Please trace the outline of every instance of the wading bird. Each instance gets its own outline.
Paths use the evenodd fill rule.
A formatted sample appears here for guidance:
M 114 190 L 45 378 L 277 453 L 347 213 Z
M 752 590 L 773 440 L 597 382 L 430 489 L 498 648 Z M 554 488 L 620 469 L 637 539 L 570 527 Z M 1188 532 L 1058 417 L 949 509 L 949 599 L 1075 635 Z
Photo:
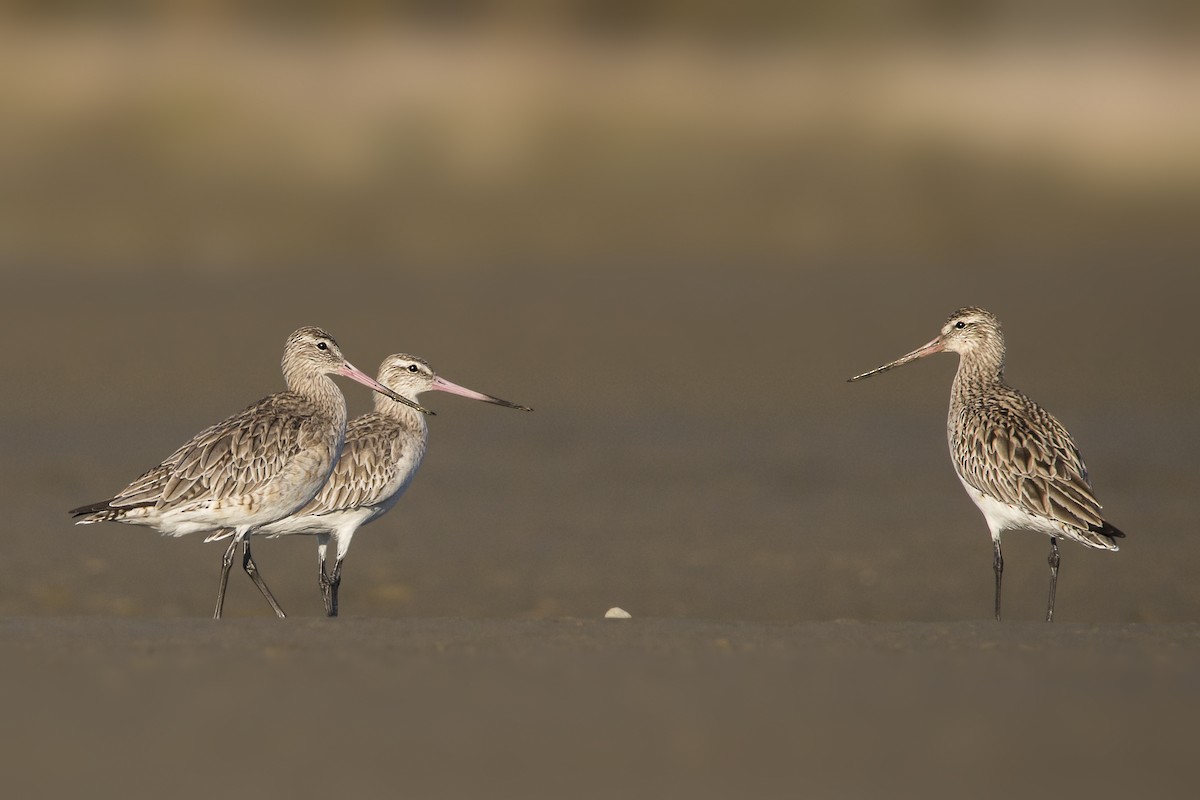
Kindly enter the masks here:
M 310 501 L 326 481 L 342 449 L 345 436 L 347 413 L 343 394 L 329 376 L 341 374 L 420 412 L 431 413 L 382 385 L 349 364 L 331 335 L 316 327 L 303 327 L 294 332 L 287 340 L 281 365 L 288 390 L 270 395 L 240 413 L 202 431 L 110 499 L 71 510 L 80 525 L 109 521 L 152 527 L 169 537 L 229 528 L 232 540 L 224 555 L 214 618 L 220 618 L 231 564 L 238 544 L 243 547 L 243 568 L 280 618 L 286 616 L 266 585 L 251 555 L 250 536 L 262 526 L 288 516 Z
M 1001 620 L 1002 533 L 1021 529 L 1049 535 L 1052 549 L 1048 558 L 1051 574 L 1046 619 L 1052 622 L 1060 560 L 1058 539 L 1067 539 L 1095 549 L 1119 550 L 1115 540 L 1126 535 L 1103 519 L 1083 461 L 1068 431 L 1051 415 L 1018 390 L 1004 383 L 1005 344 L 999 320 L 985 309 L 970 307 L 955 311 L 934 340 L 892 362 L 850 379 L 856 381 L 945 350 L 961 356 L 952 388 L 947 427 L 952 464 L 967 493 L 983 513 L 992 534 L 995 581 L 995 618 Z

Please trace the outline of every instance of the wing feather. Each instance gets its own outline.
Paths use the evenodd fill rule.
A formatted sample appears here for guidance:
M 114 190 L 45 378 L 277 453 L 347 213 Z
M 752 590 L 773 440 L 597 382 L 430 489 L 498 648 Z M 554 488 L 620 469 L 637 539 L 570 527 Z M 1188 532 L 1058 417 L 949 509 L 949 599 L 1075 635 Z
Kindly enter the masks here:
M 967 404 L 959 413 L 954 451 L 956 469 L 967 483 L 981 492 L 1006 503 L 1084 531 L 1096 530 L 1104 526 L 1100 505 L 1093 493 L 1085 464 L 1069 433 L 1054 417 L 1017 390 L 1006 387 L 1008 391 L 999 398 Z
M 314 499 L 296 515 L 320 514 L 363 507 L 381 502 L 395 489 L 394 485 L 405 446 L 411 446 L 403 428 L 372 413 L 355 418 L 348 426 L 344 448 L 331 476 Z
M 297 453 L 310 446 L 320 437 L 322 427 L 309 403 L 291 392 L 268 396 L 240 413 L 202 431 L 157 465 L 132 482 L 109 502 L 111 508 L 126 508 L 151 505 L 161 508 L 226 495 L 246 495 L 262 487 L 276 476 Z

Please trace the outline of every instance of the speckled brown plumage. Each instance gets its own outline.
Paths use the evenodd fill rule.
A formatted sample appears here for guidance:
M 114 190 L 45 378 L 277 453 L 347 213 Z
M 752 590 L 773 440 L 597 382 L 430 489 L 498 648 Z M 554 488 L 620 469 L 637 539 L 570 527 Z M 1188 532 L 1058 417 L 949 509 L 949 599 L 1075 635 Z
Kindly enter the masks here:
M 320 409 L 309 398 L 288 391 L 262 399 L 245 410 L 201 432 L 107 501 L 74 512 L 88 511 L 89 521 L 134 521 L 131 517 L 140 514 L 150 526 L 156 516 L 168 511 L 211 511 L 214 515 L 229 509 L 254 515 L 264 503 L 277 498 L 286 488 L 274 484 L 300 452 L 317 449 L 333 454 L 340 445 L 339 433 L 345 426 L 345 406 Z M 308 473 L 319 486 L 326 459 L 315 458 Z M 172 527 L 162 532 L 176 536 L 194 532 L 184 527 Z
M 344 396 L 328 375 L 342 374 L 419 409 L 418 405 L 387 390 L 349 364 L 331 336 L 320 328 L 306 327 L 293 332 L 285 345 L 282 367 L 288 390 L 266 397 L 240 413 L 202 431 L 108 500 L 72 510 L 80 524 L 109 521 L 148 526 L 172 536 L 229 528 L 234 539 L 225 555 L 215 617 L 220 615 L 228 573 L 236 545 L 243 545 L 243 566 L 280 617 L 283 613 L 257 572 L 249 548 L 249 535 L 262 526 L 293 513 L 311 500 L 327 479 L 343 445 L 347 418 Z
M 851 379 L 857 381 L 937 352 L 950 351 L 960 354 L 960 364 L 953 383 L 947 428 L 950 451 L 955 472 L 987 520 L 993 540 L 993 565 L 996 576 L 995 616 L 1000 619 L 1003 560 L 1000 543 L 1002 533 L 1013 530 L 1031 530 L 1051 536 L 1051 583 L 1046 620 L 1052 620 L 1059 562 L 1057 539 L 1066 538 L 1092 548 L 1117 551 L 1116 541 L 1125 534 L 1104 519 L 1093 491 L 1085 464 L 1069 433 L 1053 416 L 1004 380 L 1005 342 L 998 318 L 980 307 L 966 307 L 952 314 L 937 338 L 894 361 Z
M 950 318 L 951 326 L 962 320 L 976 327 L 977 345 L 963 354 L 953 385 L 948 422 L 948 436 L 954 468 L 962 481 L 991 498 L 1053 522 L 1064 537 L 1089 547 L 1116 550 L 1114 539 L 1125 535 L 1102 519 L 1100 503 L 1095 498 L 1085 464 L 1068 431 L 1054 417 L 1020 391 L 1004 383 L 1004 341 L 998 320 L 981 308 L 962 309 Z

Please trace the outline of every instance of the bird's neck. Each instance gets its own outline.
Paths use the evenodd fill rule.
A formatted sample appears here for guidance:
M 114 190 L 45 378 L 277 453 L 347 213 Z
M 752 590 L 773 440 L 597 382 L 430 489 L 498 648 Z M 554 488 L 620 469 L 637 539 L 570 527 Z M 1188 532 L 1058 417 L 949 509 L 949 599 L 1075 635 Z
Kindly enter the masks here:
M 405 428 L 418 433 L 423 437 L 428 434 L 428 425 L 425 414 L 402 403 L 397 402 L 376 392 L 374 400 L 375 410 L 381 416 L 398 423 Z
M 329 376 L 323 375 L 286 376 L 289 390 L 304 397 L 322 414 L 345 426 L 347 415 L 347 410 L 344 396 L 341 390 Z
M 961 355 L 958 370 L 955 377 L 953 390 L 956 395 L 974 394 L 978 391 L 1004 382 L 1005 351 L 1002 343 L 987 343 Z

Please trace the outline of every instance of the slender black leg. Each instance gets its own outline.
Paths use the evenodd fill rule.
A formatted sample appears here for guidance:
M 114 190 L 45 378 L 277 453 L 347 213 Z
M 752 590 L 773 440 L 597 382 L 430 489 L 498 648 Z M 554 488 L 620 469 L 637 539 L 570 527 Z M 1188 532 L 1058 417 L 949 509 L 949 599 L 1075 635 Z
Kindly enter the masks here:
M 243 568 L 269 603 L 279 619 L 287 616 L 286 615 L 266 585 L 251 555 L 250 538 L 248 534 L 243 540 Z
M 342 566 L 342 559 L 335 560 L 333 571 L 329 578 L 329 603 L 327 607 L 327 615 L 331 617 L 338 617 L 338 592 L 340 584 L 340 578 Z
M 1003 567 L 1003 559 L 1000 542 L 999 538 L 993 539 L 994 549 L 994 554 L 993 567 L 995 575 L 995 617 L 996 621 L 1001 621 L 1001 590 Z
M 234 554 L 238 544 L 238 537 L 235 535 L 232 539 L 222 559 L 222 569 L 216 606 L 213 619 L 220 619 L 222 616 L 223 604 L 230 571 L 234 558 Z
M 318 561 L 319 571 L 318 578 L 320 591 L 327 616 L 332 616 L 331 609 L 330 583 L 325 567 L 327 550 L 330 538 L 330 535 L 326 533 L 318 534 Z
M 1060 562 L 1060 556 L 1056 537 L 1051 537 L 1051 552 L 1048 558 L 1048 563 L 1051 570 L 1051 574 L 1046 621 L 1052 623 L 1055 603 L 1056 587 Z
M 336 612 L 332 592 L 332 580 L 326 572 L 323 558 L 319 563 L 319 584 L 327 617 L 336 616 Z

